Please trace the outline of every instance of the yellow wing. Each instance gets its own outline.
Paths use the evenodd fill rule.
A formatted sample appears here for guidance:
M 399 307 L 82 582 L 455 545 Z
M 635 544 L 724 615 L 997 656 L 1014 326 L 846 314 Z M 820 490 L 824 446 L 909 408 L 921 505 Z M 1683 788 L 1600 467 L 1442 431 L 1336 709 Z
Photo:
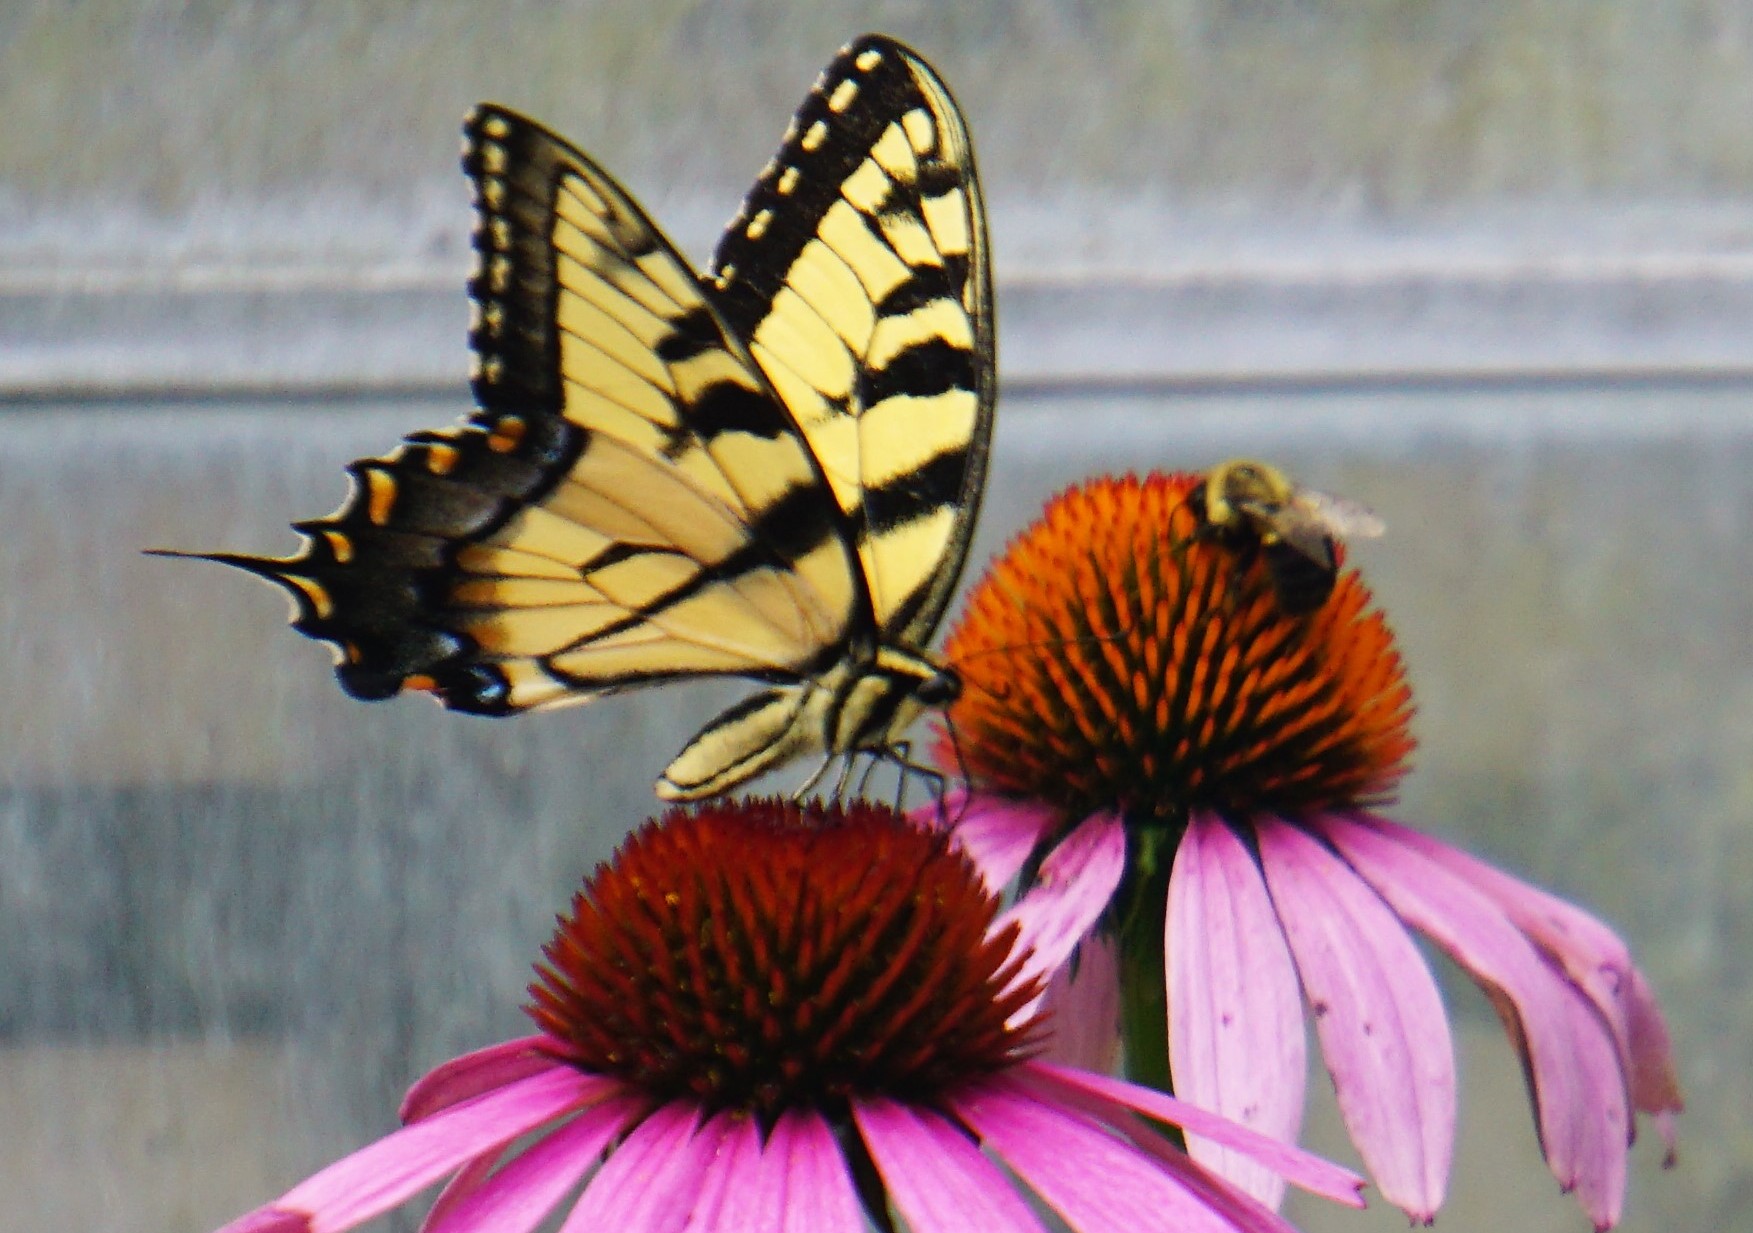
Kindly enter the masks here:
M 296 526 L 308 542 L 293 558 L 218 557 L 284 584 L 297 600 L 296 628 L 339 646 L 338 676 L 350 694 L 379 699 L 407 687 L 428 689 L 453 709 L 492 714 L 575 701 L 627 686 L 697 674 L 806 675 L 841 656 L 849 627 L 870 620 L 845 521 L 790 419 L 685 262 L 624 191 L 590 160 L 541 126 L 502 108 L 483 106 L 466 121 L 464 167 L 476 185 L 478 270 L 472 280 L 475 416 L 458 429 L 412 435 L 394 454 L 353 464 L 354 493 L 332 517 Z
M 890 39 L 869 35 L 847 47 L 822 75 L 781 146 L 721 241 L 714 260 L 719 304 L 805 435 L 853 530 L 880 638 L 916 650 L 928 641 L 955 590 L 981 501 L 995 396 L 992 300 L 985 216 L 966 126 L 944 83 L 914 53 Z
M 772 685 L 707 726 L 665 773 L 667 795 L 705 796 L 807 750 L 886 749 L 917 710 L 952 691 L 954 677 L 922 656 L 963 566 L 982 491 L 995 394 L 991 294 L 984 216 L 965 125 L 947 91 L 925 63 L 894 41 L 870 35 L 844 49 L 820 80 L 718 248 L 713 281 L 704 284 L 622 189 L 588 158 L 542 127 L 500 107 L 482 106 L 466 121 L 464 166 L 475 186 L 479 267 L 472 281 L 475 415 L 457 429 L 413 434 L 393 454 L 352 464 L 353 494 L 331 517 L 296 525 L 306 542 L 291 558 L 210 554 L 278 582 L 296 599 L 295 628 L 337 645 L 341 685 L 363 699 L 423 688 L 454 709 L 494 715 L 574 702 L 635 685 L 706 673 L 751 675 Z

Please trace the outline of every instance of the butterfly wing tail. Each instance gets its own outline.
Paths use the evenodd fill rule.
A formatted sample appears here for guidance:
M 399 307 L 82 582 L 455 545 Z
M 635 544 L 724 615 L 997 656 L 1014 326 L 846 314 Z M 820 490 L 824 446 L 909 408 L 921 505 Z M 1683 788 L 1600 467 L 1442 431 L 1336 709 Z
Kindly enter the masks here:
M 146 555 L 175 559 L 209 561 L 233 567 L 278 585 L 290 596 L 294 604 L 291 622 L 299 630 L 329 620 L 333 614 L 333 601 L 326 587 L 315 577 L 298 569 L 308 561 L 304 554 L 281 559 L 226 552 L 196 552 L 154 548 L 144 550 Z
M 461 645 L 457 635 L 441 629 L 420 626 L 408 619 L 407 604 L 394 602 L 393 579 L 379 580 L 373 574 L 339 569 L 340 562 L 326 561 L 313 543 L 292 557 L 274 558 L 226 552 L 192 552 L 149 548 L 146 554 L 177 559 L 212 561 L 239 569 L 279 586 L 293 601 L 290 624 L 300 632 L 333 645 L 337 680 L 348 695 L 367 702 L 391 698 L 407 688 L 431 693 L 451 709 L 494 715 L 503 712 L 493 701 L 503 691 L 490 672 L 457 661 Z

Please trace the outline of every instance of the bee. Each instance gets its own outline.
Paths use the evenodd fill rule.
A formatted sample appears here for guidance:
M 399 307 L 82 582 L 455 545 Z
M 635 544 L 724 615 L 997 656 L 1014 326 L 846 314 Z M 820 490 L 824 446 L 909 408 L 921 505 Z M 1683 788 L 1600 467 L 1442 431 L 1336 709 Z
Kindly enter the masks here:
M 1190 498 L 1204 526 L 1216 538 L 1244 552 L 1260 552 L 1282 610 L 1291 615 L 1303 615 L 1317 610 L 1332 592 L 1338 573 L 1337 540 L 1378 537 L 1386 530 L 1383 521 L 1366 507 L 1349 499 L 1300 487 L 1280 470 L 1257 460 L 1229 460 L 1211 469 Z

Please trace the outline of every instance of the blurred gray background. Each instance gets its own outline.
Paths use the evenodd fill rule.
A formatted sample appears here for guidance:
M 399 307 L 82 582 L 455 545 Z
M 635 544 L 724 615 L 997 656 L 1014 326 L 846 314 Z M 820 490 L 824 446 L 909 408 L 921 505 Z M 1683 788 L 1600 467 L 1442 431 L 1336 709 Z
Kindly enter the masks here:
M 818 70 L 849 36 L 879 28 L 915 44 L 953 85 L 974 130 L 992 214 L 1004 389 L 979 560 L 1062 486 L 1099 469 L 1192 468 L 1255 452 L 1378 509 L 1391 533 L 1355 554 L 1398 629 L 1419 699 L 1420 752 L 1397 815 L 1590 906 L 1623 931 L 1668 1003 L 1688 1097 L 1678 1170 L 1662 1172 L 1653 1133 L 1637 1149 L 1624 1229 L 1685 1233 L 1753 1227 L 1753 164 L 1753 4 L 1713 0 L 1447 0 L 896 3 L 82 3 L 0 0 L 0 896 L 0 1229 L 209 1230 L 388 1127 L 401 1089 L 438 1060 L 523 1030 L 517 1008 L 536 947 L 579 878 L 654 806 L 647 784 L 727 690 L 681 689 L 500 723 L 449 715 L 420 700 L 360 705 L 333 686 L 326 650 L 287 631 L 278 594 L 220 569 L 140 557 L 143 546 L 286 551 L 286 523 L 336 506 L 345 462 L 466 412 L 467 189 L 455 163 L 460 115 L 480 98 L 529 110 L 598 156 L 702 260 Z M 1518 1069 L 1486 1002 L 1445 969 L 1460 1027 L 1462 1139 L 1443 1230 L 1586 1230 L 1539 1161 Z M 1404 1218 L 1296 1206 L 1309 1230 L 1397 1230 Z M 1318 1076 L 1315 1145 L 1351 1160 Z

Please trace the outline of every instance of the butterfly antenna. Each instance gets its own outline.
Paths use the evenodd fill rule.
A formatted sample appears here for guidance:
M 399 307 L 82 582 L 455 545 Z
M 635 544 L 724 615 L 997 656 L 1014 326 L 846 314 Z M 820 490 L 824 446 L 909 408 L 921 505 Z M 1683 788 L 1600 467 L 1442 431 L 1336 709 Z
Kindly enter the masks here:
M 1000 645 L 968 653 L 946 664 L 951 670 L 958 670 L 964 665 L 978 659 L 995 655 L 1012 655 L 1031 650 L 1082 645 L 1099 645 L 1117 641 L 1127 636 L 1140 626 L 1135 623 L 1110 633 L 1054 637 Z M 972 685 L 991 697 L 1003 701 L 1007 695 L 960 674 L 964 686 Z
M 957 729 L 952 716 L 946 711 L 943 716 L 945 729 L 956 764 L 958 776 L 964 785 L 971 785 L 971 780 Z

